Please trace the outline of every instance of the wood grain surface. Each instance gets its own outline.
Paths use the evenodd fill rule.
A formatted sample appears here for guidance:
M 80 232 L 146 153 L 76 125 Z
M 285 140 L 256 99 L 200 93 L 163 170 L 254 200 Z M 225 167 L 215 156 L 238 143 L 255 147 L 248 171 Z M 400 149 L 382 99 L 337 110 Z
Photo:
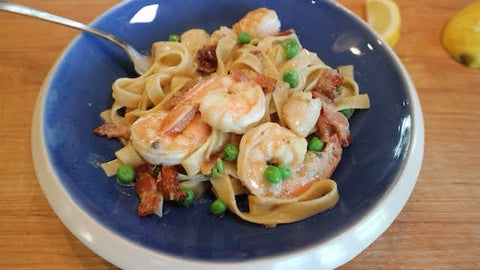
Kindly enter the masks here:
M 426 143 L 423 166 L 416 186 L 408 202 L 401 213 L 385 233 L 358 256 L 346 264 L 340 269 L 480 269 L 480 110 L 480 70 L 469 69 L 455 62 L 443 49 L 440 42 L 441 31 L 451 16 L 462 7 L 474 1 L 462 0 L 397 0 L 402 14 L 402 28 L 400 40 L 395 50 L 408 70 L 418 91 L 424 114 Z M 113 265 L 92 252 L 68 231 L 53 212 L 42 193 L 34 172 L 31 155 L 30 136 L 33 111 L 39 89 L 48 72 L 63 50 L 79 31 L 0 11 L 0 202 L 0 269 L 117 269 Z M 16 2 L 88 23 L 119 1 L 113 0 L 65 0 L 31 1 L 20 0 Z M 365 15 L 363 0 L 341 0 L 340 2 L 362 17 Z

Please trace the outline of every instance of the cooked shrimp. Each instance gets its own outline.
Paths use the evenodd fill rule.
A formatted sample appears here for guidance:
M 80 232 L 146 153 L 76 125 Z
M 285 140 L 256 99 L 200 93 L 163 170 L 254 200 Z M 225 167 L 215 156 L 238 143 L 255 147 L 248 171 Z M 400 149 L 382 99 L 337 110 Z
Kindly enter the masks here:
M 250 130 L 242 137 L 239 148 L 239 154 L 237 164 L 237 172 L 240 179 L 244 186 L 248 188 L 251 193 L 258 196 L 269 196 L 280 197 L 289 196 L 289 182 L 297 180 L 293 177 L 295 170 L 301 166 L 304 160 L 307 149 L 307 143 L 306 139 L 297 135 L 288 129 L 272 122 L 267 122 L 256 127 Z M 269 163 L 278 164 L 285 164 L 292 168 L 292 179 L 287 179 L 278 184 L 271 184 L 264 179 L 263 174 Z M 297 183 L 301 185 L 305 183 Z
M 131 127 L 131 139 L 135 148 L 145 160 L 152 164 L 160 164 L 173 165 L 180 164 L 183 159 L 203 144 L 207 139 L 211 132 L 211 127 L 201 121 L 200 113 L 195 113 L 194 117 L 182 128 L 181 132 L 172 134 L 161 129 L 169 114 L 167 111 L 160 111 L 148 114 L 141 117 L 134 122 Z
M 259 8 L 249 12 L 240 20 L 232 26 L 232 30 L 236 33 L 245 32 L 249 33 L 253 38 L 261 38 L 278 33 L 280 30 L 281 23 L 275 11 L 269 9 L 263 8 Z
M 266 111 L 265 96 L 260 85 L 252 81 L 236 81 L 230 76 L 224 76 L 219 78 L 216 82 L 209 86 L 208 92 L 202 97 L 199 109 L 202 115 L 202 120 L 215 128 L 225 132 L 230 132 L 238 134 L 243 134 L 250 127 L 262 119 Z
M 164 98 L 160 105 L 162 110 L 171 110 L 178 106 L 182 106 L 186 104 L 190 104 L 196 106 L 198 106 L 200 98 L 205 94 L 208 89 L 208 86 L 212 85 L 212 83 L 216 81 L 216 76 L 214 75 L 205 79 L 199 78 L 193 79 L 186 83 L 182 88 L 177 91 L 170 94 Z
M 165 98 L 162 102 L 160 108 L 164 110 L 169 111 L 162 122 L 159 131 L 163 134 L 172 135 L 176 135 L 183 131 L 183 129 L 187 126 L 197 113 L 201 97 L 207 92 L 209 88 L 215 85 L 216 80 L 216 76 L 212 76 L 207 79 L 193 79 L 185 84 L 182 88 Z
M 324 148 L 320 152 L 308 151 L 306 155 L 304 163 L 302 167 L 297 176 L 308 179 L 312 179 L 316 178 L 321 179 L 328 179 L 332 174 L 340 161 L 342 153 L 342 148 L 338 140 L 336 134 L 329 139 Z
M 304 192 L 316 181 L 329 178 L 338 164 L 340 160 L 342 149 L 339 144 L 332 139 L 321 152 L 307 152 L 307 143 L 306 139 L 297 135 L 288 129 L 281 126 L 275 123 L 269 122 L 258 126 L 248 131 L 242 138 L 240 144 L 240 149 L 237 164 L 237 172 L 241 182 L 252 194 L 262 197 L 290 198 L 298 196 Z M 265 180 L 263 174 L 266 168 L 269 163 L 278 164 L 284 163 L 291 168 L 292 173 L 290 177 L 277 184 L 271 184 Z
M 300 92 L 294 92 L 287 100 L 283 106 L 282 110 L 282 114 L 280 117 L 289 128 L 298 135 L 304 137 L 308 136 L 314 128 L 321 111 L 321 103 L 320 99 L 312 99 L 312 93 L 299 91 Z
M 257 72 L 253 70 L 238 68 L 233 67 L 229 72 L 230 75 L 234 80 L 239 81 L 252 81 L 260 85 L 265 93 L 269 93 L 274 91 L 276 86 L 276 79 Z M 261 54 L 263 52 L 259 51 L 257 51 Z

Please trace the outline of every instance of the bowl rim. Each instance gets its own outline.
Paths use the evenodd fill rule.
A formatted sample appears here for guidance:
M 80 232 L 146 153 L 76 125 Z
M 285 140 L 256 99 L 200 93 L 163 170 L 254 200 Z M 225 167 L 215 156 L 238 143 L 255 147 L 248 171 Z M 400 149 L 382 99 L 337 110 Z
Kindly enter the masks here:
M 401 61 L 389 46 L 385 49 L 396 67 L 401 72 L 401 76 L 405 83 L 411 110 L 411 137 L 404 161 L 392 183 L 371 209 L 348 228 L 324 242 L 282 255 L 259 258 L 246 261 L 233 263 L 208 261 L 174 256 L 147 248 L 109 230 L 78 206 L 72 199 L 60 180 L 50 162 L 45 141 L 43 122 L 46 95 L 51 82 L 52 76 L 72 45 L 80 38 L 79 34 L 64 50 L 50 71 L 41 87 L 35 107 L 32 124 L 31 146 L 35 172 L 43 192 L 53 210 L 67 228 L 83 243 L 97 254 L 112 263 L 122 268 L 129 269 L 137 268 L 144 269 L 163 267 L 175 267 L 174 269 L 238 269 L 252 268 L 277 269 L 305 268 L 313 265 L 324 268 L 335 268 L 351 260 L 368 246 L 384 232 L 398 215 L 408 200 L 419 175 L 423 158 L 424 144 L 424 125 L 422 111 L 418 95 L 409 75 Z M 338 3 L 328 0 L 334 5 L 354 18 L 356 22 L 368 28 L 367 24 L 355 14 Z M 112 12 L 126 3 L 119 3 L 100 15 L 95 22 Z M 381 43 L 386 44 L 381 37 L 373 33 Z

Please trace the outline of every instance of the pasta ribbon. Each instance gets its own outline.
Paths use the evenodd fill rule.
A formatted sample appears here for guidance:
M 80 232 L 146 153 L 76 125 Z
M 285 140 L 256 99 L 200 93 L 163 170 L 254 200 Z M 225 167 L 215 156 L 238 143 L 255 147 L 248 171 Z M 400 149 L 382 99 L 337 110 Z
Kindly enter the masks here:
M 292 199 L 262 198 L 252 195 L 248 196 L 249 204 L 249 212 L 243 212 L 238 208 L 234 190 L 234 186 L 229 175 L 225 174 L 221 177 L 217 178 L 212 178 L 211 181 L 215 195 L 226 203 L 231 211 L 243 219 L 254 223 L 261 224 L 272 227 L 282 223 L 290 223 L 304 219 L 323 211 L 330 209 L 337 203 L 339 198 L 336 183 L 328 179 L 315 181 L 307 191 L 298 197 Z
M 274 10 L 260 8 L 250 12 L 232 28 L 223 26 L 209 35 L 204 29 L 193 28 L 183 33 L 180 41 L 160 41 L 153 43 L 151 49 L 153 64 L 147 72 L 137 78 L 119 78 L 112 85 L 113 105 L 99 115 L 106 124 L 94 130 L 97 135 L 119 138 L 125 146 L 114 153 L 116 158 L 100 165 L 107 176 L 113 176 L 121 165 L 127 165 L 134 168 L 147 163 L 170 167 L 172 190 L 179 187 L 192 189 L 199 196 L 211 186 L 216 197 L 224 201 L 230 210 L 244 220 L 269 226 L 301 220 L 333 207 L 339 200 L 337 185 L 330 177 L 340 161 L 343 149 L 352 143 L 348 118 L 355 109 L 366 109 L 370 107 L 369 95 L 359 93 L 359 86 L 355 80 L 353 65 L 343 65 L 335 69 L 324 63 L 316 53 L 304 48 L 294 30 L 280 31 L 280 22 Z M 244 213 L 237 207 L 236 195 L 247 194 L 249 211 Z M 170 196 L 160 196 L 160 208 Z M 162 192 L 152 185 L 150 193 Z M 152 171 L 154 166 L 146 164 L 145 168 Z M 145 178 L 160 183 L 161 176 L 156 179 Z M 162 215 L 161 209 L 156 209 L 155 213 Z

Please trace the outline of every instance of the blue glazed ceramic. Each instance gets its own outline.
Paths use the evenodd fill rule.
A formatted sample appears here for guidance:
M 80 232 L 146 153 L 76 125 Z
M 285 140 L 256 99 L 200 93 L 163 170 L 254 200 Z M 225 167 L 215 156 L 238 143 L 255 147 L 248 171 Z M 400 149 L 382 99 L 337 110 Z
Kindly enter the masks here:
M 210 33 L 223 25 L 230 26 L 250 10 L 263 6 L 276 10 L 284 30 L 294 28 L 303 46 L 316 53 L 329 66 L 353 64 L 355 68 L 355 77 L 362 93 L 369 93 L 372 108 L 356 112 L 350 120 L 353 144 L 344 151 L 341 162 L 332 177 L 338 184 L 340 200 L 334 208 L 302 221 L 270 228 L 246 222 L 229 213 L 222 218 L 212 217 L 207 210 L 214 195 L 209 193 L 196 200 L 193 207 L 187 208 L 167 203 L 164 217 L 137 217 L 136 210 L 138 201 L 133 188 L 119 185 L 114 178 L 107 178 L 97 164 L 113 159 L 121 144 L 117 141 L 94 136 L 92 130 L 101 124 L 99 113 L 112 105 L 111 85 L 117 78 L 136 76 L 126 55 L 114 45 L 88 34 L 80 34 L 64 53 L 48 78 L 38 102 L 34 122 L 32 141 L 35 164 L 39 180 L 50 203 L 67 227 L 82 241 L 100 255 L 123 268 L 140 267 L 144 269 L 157 266 L 212 267 L 262 266 L 269 268 L 284 266 L 313 266 L 336 267 L 351 259 L 382 233 L 399 213 L 414 186 L 421 164 L 423 149 L 423 123 L 420 106 L 415 90 L 404 68 L 388 46 L 355 16 L 332 1 L 300 1 L 296 0 L 266 1 L 196 0 L 158 1 L 126 1 L 113 8 L 94 22 L 94 26 L 121 38 L 147 54 L 153 42 L 167 39 L 170 34 L 183 32 L 191 28 L 204 28 Z

